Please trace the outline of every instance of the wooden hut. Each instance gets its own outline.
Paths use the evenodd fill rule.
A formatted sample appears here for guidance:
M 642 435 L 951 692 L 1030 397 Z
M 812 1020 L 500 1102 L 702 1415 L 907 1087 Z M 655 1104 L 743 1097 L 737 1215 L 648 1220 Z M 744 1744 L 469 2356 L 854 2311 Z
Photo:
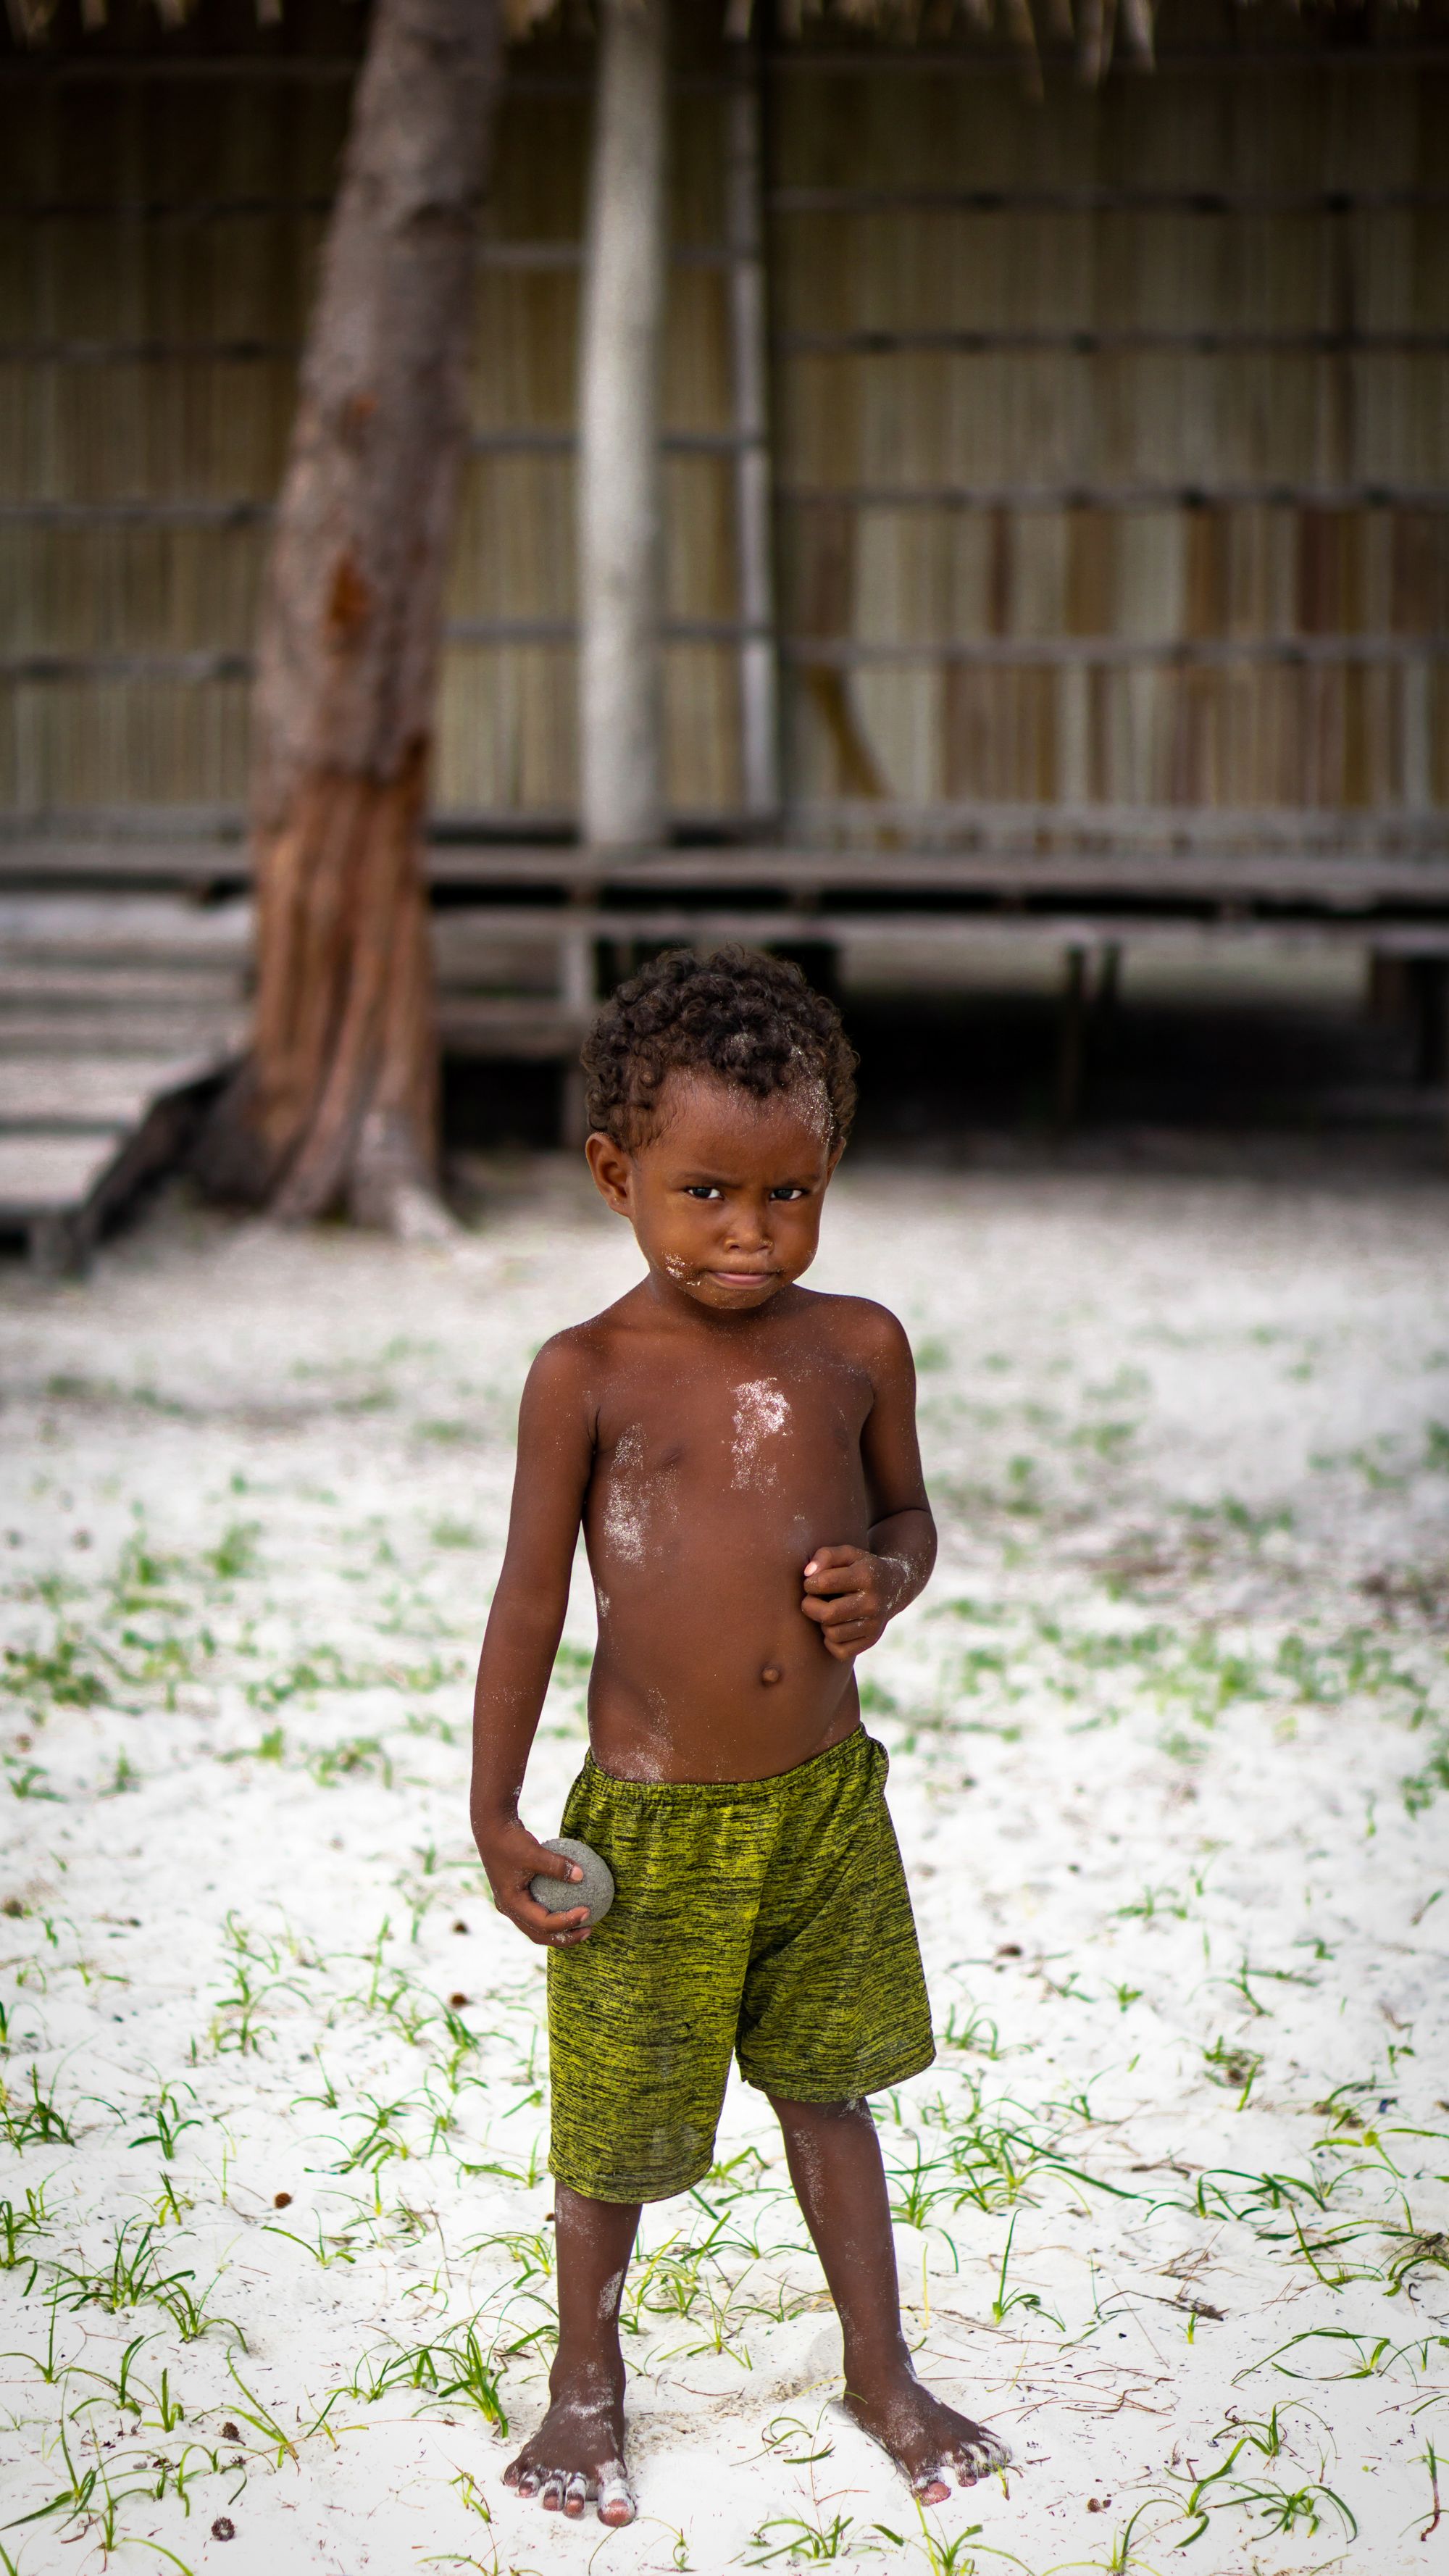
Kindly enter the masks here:
M 600 876 L 576 847 L 575 374 L 592 46 L 550 31 L 513 48 L 477 295 L 471 450 L 457 533 L 437 726 L 434 875 L 452 891 L 438 939 L 451 1044 L 563 1053 L 592 988 L 595 941 L 737 925 L 760 937 L 916 922 L 964 940 L 984 908 L 1059 922 L 1064 944 L 1131 937 L 1134 922 L 1346 922 L 1379 950 L 1434 959 L 1449 947 L 1449 32 L 1440 7 L 1315 10 L 1164 0 L 1152 68 L 1118 54 L 1098 87 L 944 11 L 903 42 L 832 19 L 726 42 L 717 6 L 680 2 L 671 96 L 671 261 L 665 372 L 668 849 Z M 174 26 L 129 0 L 84 29 L 64 4 L 47 44 L 13 42 L 0 63 L 0 865 L 11 888 L 43 889 L 241 885 L 249 662 L 260 564 L 291 412 L 296 359 L 362 36 L 356 7 L 302 0 L 265 19 L 225 0 Z M 556 994 L 527 1003 L 546 947 Z

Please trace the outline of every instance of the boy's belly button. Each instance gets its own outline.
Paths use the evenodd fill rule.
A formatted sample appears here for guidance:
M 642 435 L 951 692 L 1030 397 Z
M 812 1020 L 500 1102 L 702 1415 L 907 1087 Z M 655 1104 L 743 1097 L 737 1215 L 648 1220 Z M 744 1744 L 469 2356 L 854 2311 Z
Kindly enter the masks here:
M 763 1684 L 768 1685 L 778 1683 L 783 1677 L 781 1668 L 774 1664 L 767 1664 L 762 1667 L 760 1678 Z

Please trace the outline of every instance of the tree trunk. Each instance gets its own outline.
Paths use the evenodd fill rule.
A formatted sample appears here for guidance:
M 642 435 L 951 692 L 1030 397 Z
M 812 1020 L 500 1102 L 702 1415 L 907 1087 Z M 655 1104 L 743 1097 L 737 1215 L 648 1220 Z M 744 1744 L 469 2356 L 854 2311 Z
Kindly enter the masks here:
M 663 489 L 660 444 L 661 341 L 666 281 L 666 0 L 601 0 L 581 359 L 579 505 L 581 616 L 581 803 L 584 838 L 594 846 L 638 846 L 659 840 L 664 824 L 661 622 Z
M 253 709 L 253 823 L 258 910 L 258 992 L 253 1054 L 220 1119 L 208 1159 L 212 1178 L 298 1221 L 344 1204 L 360 1221 L 405 1228 L 442 1220 L 435 1198 L 437 1061 L 422 827 L 447 554 L 467 425 L 465 375 L 472 310 L 477 216 L 490 155 L 500 44 L 499 0 L 376 0 L 338 196 L 329 226 L 264 593 Z

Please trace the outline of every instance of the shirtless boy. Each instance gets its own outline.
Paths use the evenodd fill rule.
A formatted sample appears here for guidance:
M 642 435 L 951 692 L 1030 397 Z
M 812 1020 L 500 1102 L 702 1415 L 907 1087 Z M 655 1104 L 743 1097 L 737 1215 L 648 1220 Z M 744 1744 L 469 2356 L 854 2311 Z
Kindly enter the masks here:
M 912 1362 L 902 1326 L 870 1301 L 801 1290 L 854 1104 L 853 1058 L 834 1011 L 791 966 L 735 949 L 704 960 L 679 950 L 646 968 L 605 1007 L 586 1047 L 590 1170 L 608 1205 L 632 1224 L 647 1276 L 615 1305 L 543 1346 L 523 1392 L 510 1537 L 481 1656 L 476 1699 L 472 1824 L 498 1909 L 548 1953 L 559 2331 L 548 2415 L 505 2474 L 519 2493 L 576 2518 L 592 2498 L 604 2523 L 631 2521 L 618 2312 L 642 2204 L 687 2190 L 708 2172 L 731 2053 L 780 2119 L 789 2171 L 842 2323 L 846 2406 L 930 2504 L 1007 2462 L 998 2438 L 936 2400 L 916 2378 L 903 2333 L 883 2165 L 866 2097 L 927 2067 L 934 2045 L 910 1903 L 884 1797 L 885 1753 L 862 1731 L 853 1663 L 928 1580 L 936 1545 L 915 1439 Z M 589 1693 L 590 1748 L 562 1826 L 597 1849 L 617 1880 L 613 1908 L 594 1929 L 584 1908 L 549 1913 L 528 1892 L 533 1876 L 578 1877 L 519 1822 L 518 1799 L 564 1616 L 580 1519 L 596 1590 L 599 1634 Z

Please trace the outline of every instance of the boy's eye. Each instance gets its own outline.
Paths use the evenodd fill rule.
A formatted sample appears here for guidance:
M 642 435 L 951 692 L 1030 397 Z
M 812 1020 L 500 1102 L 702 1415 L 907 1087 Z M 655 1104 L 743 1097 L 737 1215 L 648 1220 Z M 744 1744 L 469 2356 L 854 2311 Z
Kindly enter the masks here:
M 685 1185 L 684 1194 L 698 1200 L 709 1200 L 719 1198 L 722 1194 L 717 1185 L 697 1184 L 699 1185 Z
M 807 1193 L 802 1185 L 785 1185 L 770 1191 L 771 1199 L 788 1200 L 803 1198 Z

